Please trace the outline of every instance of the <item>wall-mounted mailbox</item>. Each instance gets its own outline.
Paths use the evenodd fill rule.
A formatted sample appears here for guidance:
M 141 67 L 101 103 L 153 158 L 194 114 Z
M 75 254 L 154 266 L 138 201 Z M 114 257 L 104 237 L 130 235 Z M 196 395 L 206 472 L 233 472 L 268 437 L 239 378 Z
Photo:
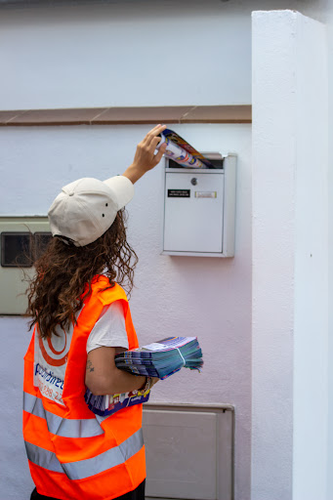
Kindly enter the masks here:
M 27 279 L 32 277 L 35 271 L 33 264 L 43 252 L 51 236 L 49 225 L 47 217 L 0 217 L 0 314 L 11 315 L 20 315 L 25 313 L 27 308 L 27 298 L 25 294 L 28 285 Z
M 214 165 L 216 169 L 194 169 L 181 167 L 171 160 L 166 158 L 164 177 L 164 195 L 163 246 L 162 254 L 170 255 L 187 256 L 234 257 L 235 207 L 236 175 L 236 155 L 232 154 L 224 155 L 217 153 L 203 153 Z

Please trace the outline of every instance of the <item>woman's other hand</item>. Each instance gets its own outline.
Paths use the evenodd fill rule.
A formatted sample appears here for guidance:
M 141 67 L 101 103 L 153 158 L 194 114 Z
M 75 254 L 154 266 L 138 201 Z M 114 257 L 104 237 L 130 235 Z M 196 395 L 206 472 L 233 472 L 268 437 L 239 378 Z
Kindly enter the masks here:
M 160 379 L 157 377 L 151 377 L 151 387 L 157 383 Z
M 151 129 L 147 134 L 143 140 L 138 144 L 133 162 L 124 173 L 123 176 L 127 177 L 133 184 L 147 172 L 155 167 L 160 161 L 166 149 L 166 143 L 162 144 L 157 153 L 155 154 L 156 148 L 161 139 L 159 135 L 162 131 L 166 129 L 166 125 L 158 125 Z

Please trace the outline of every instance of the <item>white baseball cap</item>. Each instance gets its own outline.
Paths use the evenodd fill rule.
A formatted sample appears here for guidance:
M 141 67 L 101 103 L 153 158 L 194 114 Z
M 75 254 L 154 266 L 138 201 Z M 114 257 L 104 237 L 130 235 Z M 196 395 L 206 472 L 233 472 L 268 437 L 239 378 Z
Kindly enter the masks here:
M 117 176 L 103 181 L 93 178 L 83 178 L 75 181 L 63 187 L 61 192 L 54 200 L 49 210 L 48 214 L 52 235 L 60 237 L 65 241 L 71 242 L 76 246 L 84 246 L 95 241 L 106 232 L 115 220 L 117 212 L 130 202 L 134 195 L 134 187 L 131 181 L 127 177 L 121 176 Z

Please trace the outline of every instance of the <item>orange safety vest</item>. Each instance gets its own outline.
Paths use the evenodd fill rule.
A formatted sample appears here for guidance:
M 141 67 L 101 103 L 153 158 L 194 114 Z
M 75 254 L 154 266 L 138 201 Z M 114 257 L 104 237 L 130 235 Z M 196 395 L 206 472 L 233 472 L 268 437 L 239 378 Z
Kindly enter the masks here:
M 121 299 L 124 308 L 126 329 L 130 348 L 138 347 L 137 337 L 133 326 L 127 298 L 123 289 L 117 284 L 112 288 L 102 291 L 110 283 L 106 277 L 101 275 L 95 277 L 92 283 L 92 291 L 86 299 L 73 330 L 68 353 L 63 357 L 49 344 L 55 359 L 54 364 L 62 365 L 66 368 L 63 382 L 36 364 L 35 341 L 41 342 L 35 328 L 29 347 L 24 359 L 24 395 L 23 432 L 31 475 L 38 492 L 43 495 L 55 497 L 64 500 L 110 500 L 135 489 L 146 478 L 145 455 L 142 433 L 142 405 L 140 404 L 123 409 L 107 417 L 100 417 L 89 410 L 84 399 L 86 363 L 87 359 L 86 344 L 90 333 L 99 317 L 103 307 Z

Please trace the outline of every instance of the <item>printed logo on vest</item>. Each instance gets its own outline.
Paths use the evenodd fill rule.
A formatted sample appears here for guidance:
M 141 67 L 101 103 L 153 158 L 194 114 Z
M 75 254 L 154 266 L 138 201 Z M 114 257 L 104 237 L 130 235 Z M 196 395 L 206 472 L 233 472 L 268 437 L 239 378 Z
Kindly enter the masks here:
M 65 374 L 70 343 L 69 337 L 72 332 L 68 332 L 59 329 L 58 336 L 54 335 L 50 338 L 44 339 L 39 336 L 36 331 L 35 340 L 35 352 L 34 375 L 34 385 L 39 387 L 41 394 L 45 397 L 52 400 L 57 403 L 64 406 L 62 398 Z
M 62 395 L 64 382 L 61 378 L 55 376 L 53 372 L 48 370 L 37 363 L 35 366 L 34 378 L 35 380 L 35 385 L 39 387 L 40 391 L 43 396 L 56 402 L 64 406 L 64 403 L 62 399 Z

